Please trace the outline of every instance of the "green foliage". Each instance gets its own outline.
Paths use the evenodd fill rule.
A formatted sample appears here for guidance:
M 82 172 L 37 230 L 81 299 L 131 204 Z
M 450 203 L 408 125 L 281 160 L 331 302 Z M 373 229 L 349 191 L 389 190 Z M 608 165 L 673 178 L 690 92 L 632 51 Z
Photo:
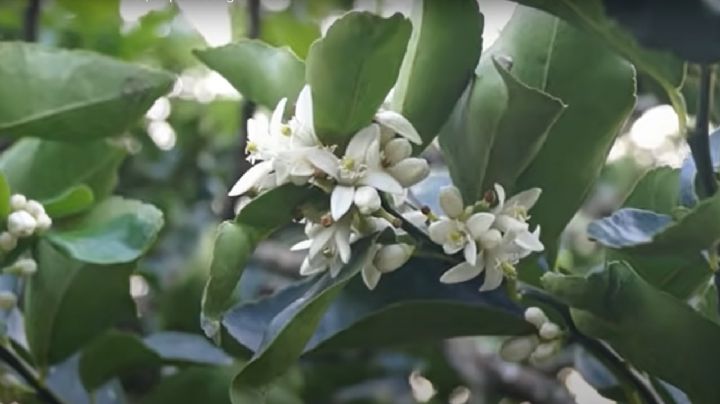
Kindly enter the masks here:
M 83 183 L 79 185 L 73 186 L 63 193 L 49 200 L 43 201 L 43 205 L 48 215 L 56 219 L 74 215 L 85 211 L 91 207 L 95 201 L 95 197 L 92 189 Z
M 666 167 L 660 167 L 647 172 L 639 181 L 623 204 L 624 207 L 648 210 L 658 213 L 670 215 L 677 206 L 680 189 L 680 174 L 679 170 Z

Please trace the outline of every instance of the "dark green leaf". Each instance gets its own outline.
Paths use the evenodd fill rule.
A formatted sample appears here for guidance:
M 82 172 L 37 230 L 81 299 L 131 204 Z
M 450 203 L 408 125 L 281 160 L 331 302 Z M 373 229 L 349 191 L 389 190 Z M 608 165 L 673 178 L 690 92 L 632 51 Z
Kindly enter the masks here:
M 79 261 L 97 264 L 107 264 L 126 263 L 136 260 L 148 250 L 155 241 L 164 223 L 162 212 L 152 205 L 133 200 L 124 199 L 119 197 L 113 197 L 106 200 L 94 207 L 89 213 L 64 227 L 51 230 L 45 238 L 71 257 Z
M 234 299 L 234 292 L 243 272 L 245 266 L 257 244 L 278 228 L 288 223 L 294 218 L 296 209 L 319 192 L 317 189 L 300 188 L 290 185 L 286 185 L 264 193 L 244 207 L 234 221 L 222 223 L 218 230 L 213 251 L 213 258 L 202 301 L 202 325 L 206 334 L 213 337 L 217 335 L 223 313 L 232 306 Z
M 720 327 L 693 310 L 684 303 L 654 288 L 637 275 L 630 266 L 620 263 L 611 263 L 608 267 L 585 278 L 577 276 L 566 277 L 548 273 L 543 279 L 543 283 L 548 290 L 574 308 L 571 313 L 579 329 L 583 332 L 606 341 L 632 364 L 682 389 L 694 403 L 712 403 L 720 401 L 720 391 L 716 385 L 716 376 L 720 370 L 720 347 L 717 343 L 720 338 Z M 667 364 L 682 364 L 682 366 L 672 366 Z
M 116 170 L 126 154 L 123 149 L 111 145 L 103 140 L 78 144 L 44 141 L 36 139 L 24 139 L 17 142 L 0 157 L 0 170 L 4 173 L 13 192 L 23 194 L 31 198 L 42 200 L 53 198 L 80 184 L 86 184 L 92 189 L 96 199 L 101 199 L 108 195 L 116 184 Z
M 158 97 L 170 90 L 174 78 L 166 73 L 129 64 L 88 52 L 53 49 L 26 43 L 0 43 L 0 82 L 5 83 L 0 88 L 0 99 L 14 101 L 4 103 L 0 111 L 0 134 L 16 136 L 30 136 L 56 140 L 89 140 L 121 134 L 139 119 Z
M 647 210 L 666 215 L 672 214 L 674 209 L 678 205 L 680 188 L 680 171 L 669 167 L 659 167 L 646 173 L 635 186 L 631 193 L 625 201 L 623 205 L 625 207 Z
M 185 369 L 165 379 L 140 402 L 144 404 L 167 404 L 190 403 L 217 404 L 230 404 L 230 399 L 228 391 L 235 370 L 227 367 L 219 367 L 215 368 L 191 368 Z
M 384 18 L 365 12 L 350 12 L 338 20 L 332 25 L 323 39 L 317 41 L 311 46 L 307 59 L 306 81 L 311 86 L 314 112 L 315 128 L 323 143 L 344 145 L 352 134 L 370 123 L 374 115 L 395 83 L 411 31 L 411 24 L 400 13 L 388 18 Z
M 394 95 L 393 106 L 409 120 L 422 137 L 425 146 L 433 140 L 449 117 L 454 106 L 472 77 L 479 58 L 482 47 L 483 16 L 479 12 L 477 2 L 473 0 L 424 0 L 413 2 L 413 31 L 399 75 Z
M 126 264 L 122 265 L 104 266 L 85 264 L 67 258 L 47 242 L 40 241 L 35 257 L 38 262 L 38 271 L 28 282 L 25 298 L 25 323 L 29 347 L 38 365 L 42 367 L 62 361 L 86 343 L 113 325 L 122 321 L 131 321 L 136 317 L 134 304 L 129 292 L 129 277 L 133 267 Z
M 309 19 L 305 19 L 289 10 L 280 12 L 264 14 L 262 18 L 262 27 L 260 36 L 262 40 L 274 46 L 288 46 L 301 58 L 305 58 L 313 41 L 320 37 L 320 27 L 313 21 Z
M 77 214 L 87 210 L 92 206 L 95 201 L 95 197 L 91 188 L 84 184 L 80 184 L 72 187 L 63 193 L 48 200 L 41 201 L 48 215 L 55 219 L 61 218 Z
M 291 102 L 295 99 L 304 85 L 305 67 L 302 61 L 286 48 L 275 48 L 257 40 L 244 40 L 239 42 L 221 47 L 194 51 L 195 55 L 205 64 L 225 77 L 243 96 L 252 101 L 273 109 L 282 98 L 289 98 Z

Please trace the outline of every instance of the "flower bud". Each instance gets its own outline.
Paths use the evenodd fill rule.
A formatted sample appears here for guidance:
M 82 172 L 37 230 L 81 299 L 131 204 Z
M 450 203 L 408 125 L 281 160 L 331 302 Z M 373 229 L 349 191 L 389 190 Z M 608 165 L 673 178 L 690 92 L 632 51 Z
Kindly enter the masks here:
M 429 175 L 430 171 L 428 163 L 425 159 L 419 158 L 408 158 L 401 161 L 393 166 L 388 168 L 388 172 L 405 188 L 409 187 L 418 183 L 424 179 Z
M 547 342 L 539 344 L 530 356 L 530 361 L 535 364 L 540 363 L 552 357 L 559 349 L 559 345 L 556 340 L 552 342 Z
M 464 206 L 460 191 L 455 186 L 445 186 L 440 191 L 439 200 L 441 207 L 448 217 L 453 218 L 457 218 L 463 214 Z
M 529 336 L 524 336 L 509 338 L 504 341 L 500 349 L 499 353 L 502 359 L 509 362 L 521 362 L 527 359 L 534 351 L 538 345 L 539 341 L 536 335 L 527 335 Z
M 17 237 L 27 237 L 32 235 L 37 225 L 35 218 L 29 213 L 23 210 L 12 212 L 8 217 L 8 231 L 13 235 Z
M 560 327 L 556 324 L 550 321 L 543 323 L 539 330 L 539 334 L 541 338 L 548 341 L 553 340 L 559 338 L 562 334 Z
M 414 249 L 413 247 L 407 244 L 394 244 L 390 245 L 387 245 L 380 248 L 375 255 L 373 263 L 378 270 L 383 273 L 388 273 L 396 270 L 405 264 L 411 256 Z
M 37 219 L 42 215 L 45 215 L 45 210 L 42 204 L 34 200 L 28 200 L 25 206 L 24 210 L 31 214 L 31 215 Z
M 471 390 L 464 386 L 459 386 L 452 391 L 448 399 L 448 404 L 466 404 L 469 402 L 471 395 Z
M 381 200 L 379 194 L 375 188 L 366 186 L 363 186 L 358 188 L 355 192 L 354 199 L 354 203 L 358 208 L 361 214 L 365 215 L 369 215 L 380 209 L 381 205 Z
M 45 231 L 49 230 L 52 225 L 52 220 L 47 214 L 43 213 L 38 217 L 36 218 L 37 224 L 37 229 L 42 232 Z
M 411 390 L 413 397 L 417 402 L 424 403 L 429 401 L 435 396 L 437 392 L 431 381 L 424 377 L 417 371 L 413 371 L 409 378 L 409 383 L 411 387 Z
M 0 233 L 0 249 L 5 252 L 8 252 L 14 249 L 17 245 L 17 237 L 7 231 Z
M 528 307 L 524 313 L 524 317 L 526 321 L 532 324 L 539 329 L 541 328 L 544 323 L 548 322 L 548 319 L 542 309 L 538 307 Z
M 385 158 L 389 165 L 395 165 L 401 161 L 409 158 L 412 153 L 412 147 L 410 143 L 407 139 L 403 138 L 395 138 L 387 143 L 383 149 Z
M 18 259 L 13 266 L 17 269 L 18 273 L 22 276 L 28 277 L 34 275 L 37 271 L 37 263 L 34 259 L 30 258 L 26 258 L 22 259 Z
M 13 211 L 21 210 L 25 209 L 26 204 L 27 202 L 27 198 L 23 195 L 19 194 L 15 194 L 10 197 L 10 206 Z
M 0 291 L 0 310 L 9 310 L 15 307 L 17 303 L 17 296 L 13 292 L 9 291 Z

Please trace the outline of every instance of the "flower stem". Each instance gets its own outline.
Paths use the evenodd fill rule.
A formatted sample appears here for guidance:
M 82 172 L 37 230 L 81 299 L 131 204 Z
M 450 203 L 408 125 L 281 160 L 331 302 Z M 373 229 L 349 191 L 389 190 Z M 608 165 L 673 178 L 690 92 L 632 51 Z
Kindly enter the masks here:
M 701 72 L 697 112 L 696 123 L 694 133 L 689 137 L 687 141 L 690 147 L 697 170 L 697 175 L 696 184 L 698 184 L 698 191 L 700 198 L 706 198 L 714 195 L 718 188 L 715 176 L 711 155 L 709 133 L 709 119 L 711 103 L 710 95 L 712 88 L 712 67 L 708 65 L 701 65 Z
M 34 372 L 23 360 L 18 357 L 10 350 L 8 341 L 5 343 L 0 343 L 0 361 L 5 363 L 19 374 L 36 392 L 37 396 L 42 402 L 50 404 L 64 404 L 61 400 L 41 382 Z

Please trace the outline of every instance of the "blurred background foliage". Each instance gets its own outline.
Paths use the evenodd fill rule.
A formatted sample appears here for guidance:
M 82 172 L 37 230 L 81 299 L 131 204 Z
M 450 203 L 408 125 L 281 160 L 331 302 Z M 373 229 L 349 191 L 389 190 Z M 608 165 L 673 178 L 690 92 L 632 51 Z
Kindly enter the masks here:
M 199 325 L 200 300 L 210 257 L 213 232 L 221 219 L 232 212 L 225 194 L 242 170 L 242 121 L 253 111 L 224 79 L 202 66 L 191 50 L 220 45 L 255 34 L 272 45 L 289 47 L 303 59 L 309 47 L 333 19 L 349 9 L 368 9 L 383 14 L 408 10 L 408 2 L 389 0 L 352 1 L 338 0 L 261 1 L 258 21 L 247 1 L 141 0 L 42 0 L 37 27 L 37 42 L 57 47 L 90 50 L 132 62 L 163 68 L 178 75 L 173 92 L 157 101 L 142 123 L 132 129 L 128 141 L 132 156 L 122 165 L 118 193 L 153 203 L 165 212 L 166 224 L 159 241 L 131 281 L 131 292 L 138 305 L 140 323 L 133 325 L 144 334 L 166 329 L 202 334 Z M 392 350 L 369 350 L 315 357 L 284 378 L 283 388 L 274 399 L 280 403 L 395 403 L 414 402 L 407 379 L 411 371 L 418 370 L 431 381 L 438 393 L 432 402 L 449 402 L 458 385 L 487 393 L 472 396 L 471 402 L 497 402 L 505 395 L 502 384 L 492 384 L 487 373 L 472 363 L 497 351 L 497 339 L 475 338 L 435 344 L 420 344 Z M 565 232 L 560 266 L 586 271 L 603 262 L 600 250 L 585 236 L 587 223 L 616 209 L 634 184 L 649 168 L 662 165 L 680 166 L 687 150 L 678 133 L 677 117 L 658 90 L 640 76 L 640 97 L 634 114 L 618 138 L 593 193 Z M 234 369 L 195 368 L 178 371 L 163 369 L 164 382 L 157 384 L 161 375 L 137 371 L 121 380 L 126 394 L 98 395 L 96 402 L 182 403 L 186 402 L 229 403 L 227 388 Z M 298 257 L 285 251 L 285 246 L 301 237 L 298 228 L 282 232 L 257 252 L 255 261 L 242 284 L 244 297 L 266 295 L 295 279 Z M 0 5 L 0 41 L 24 40 L 28 0 L 1 0 Z M 511 14 L 513 2 L 480 1 L 485 20 L 484 47 L 490 46 Z M 421 202 L 448 178 L 434 145 L 425 153 L 435 167 L 432 177 L 415 191 Z M 564 379 L 575 393 L 599 400 L 574 372 L 564 372 Z M 551 376 L 575 361 L 576 353 L 568 352 L 540 372 Z M 683 91 L 691 101 L 697 89 L 697 71 L 691 69 Z M 242 358 L 248 354 L 238 347 L 223 347 Z M 0 380 L 0 391 L 11 392 L 14 384 Z M 109 384 L 108 390 L 118 394 L 117 385 Z M 720 119 L 720 109 L 712 115 Z

